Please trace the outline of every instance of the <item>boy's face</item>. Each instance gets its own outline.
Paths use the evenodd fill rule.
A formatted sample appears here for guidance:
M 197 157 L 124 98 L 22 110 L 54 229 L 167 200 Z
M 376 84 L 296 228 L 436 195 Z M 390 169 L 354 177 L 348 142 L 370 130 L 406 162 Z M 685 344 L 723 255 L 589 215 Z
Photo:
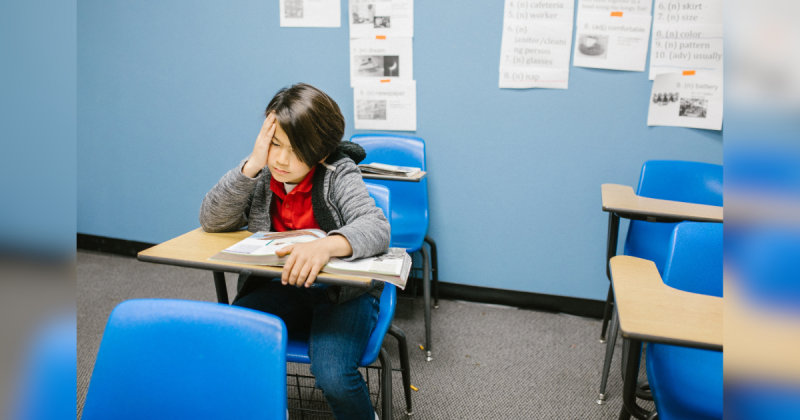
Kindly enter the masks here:
M 269 149 L 267 162 L 271 176 L 280 182 L 295 183 L 300 183 L 305 177 L 310 172 L 311 168 L 299 160 L 293 151 L 288 137 L 280 125 L 276 121 L 276 130 Z

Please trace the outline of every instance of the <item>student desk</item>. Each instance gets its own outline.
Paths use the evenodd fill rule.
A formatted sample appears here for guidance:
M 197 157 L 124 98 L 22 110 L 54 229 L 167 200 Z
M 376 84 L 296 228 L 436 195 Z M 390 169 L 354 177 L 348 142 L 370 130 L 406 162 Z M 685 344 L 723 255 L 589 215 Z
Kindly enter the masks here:
M 654 262 L 629 256 L 616 256 L 611 259 L 610 268 L 618 315 L 623 338 L 629 340 L 630 346 L 625 364 L 626 368 L 623 384 L 623 405 L 619 419 L 629 419 L 631 414 L 638 419 L 645 419 L 649 413 L 636 404 L 636 390 L 639 371 L 641 345 L 643 341 L 719 351 L 723 349 L 723 298 L 690 293 L 672 288 L 664 284 Z
M 424 171 L 422 171 L 410 177 L 391 175 L 386 175 L 367 173 L 362 172 L 361 174 L 363 179 L 393 180 L 395 181 L 418 182 L 425 178 L 427 173 Z
M 632 187 L 615 184 L 601 184 L 602 198 L 602 210 L 609 213 L 607 251 L 607 276 L 611 280 L 609 262 L 616 254 L 619 230 L 619 221 L 620 217 L 633 220 L 641 220 L 650 222 L 673 223 L 685 221 L 708 222 L 723 223 L 723 208 L 721 207 L 640 197 L 635 194 Z M 608 313 L 609 307 L 608 302 L 612 301 L 612 292 L 610 288 L 605 312 Z M 605 336 L 605 326 L 601 336 Z
M 620 217 L 633 220 L 661 223 L 673 223 L 685 221 L 708 222 L 723 222 L 723 211 L 722 207 L 641 197 L 635 194 L 632 187 L 614 184 L 601 184 L 602 198 L 602 210 L 609 213 L 607 248 L 607 277 L 611 281 L 610 261 L 616 254 L 618 242 Z M 600 342 L 606 342 L 609 319 L 612 332 L 612 341 L 616 337 L 615 332 L 617 321 L 611 312 L 614 299 L 613 288 L 609 286 L 605 309 Z M 607 346 L 598 400 L 598 404 L 603 404 L 606 398 L 605 392 L 608 374 L 613 353 L 613 343 L 608 343 Z
M 224 272 L 240 273 L 247 270 L 256 276 L 281 277 L 283 267 L 261 266 L 208 260 L 208 258 L 253 234 L 245 230 L 223 233 L 208 233 L 199 228 L 141 252 L 136 256 L 140 261 L 209 270 L 213 272 L 218 302 L 229 304 L 229 300 L 225 281 Z M 371 278 L 320 273 L 315 281 L 321 283 L 336 285 L 366 288 L 371 284 Z

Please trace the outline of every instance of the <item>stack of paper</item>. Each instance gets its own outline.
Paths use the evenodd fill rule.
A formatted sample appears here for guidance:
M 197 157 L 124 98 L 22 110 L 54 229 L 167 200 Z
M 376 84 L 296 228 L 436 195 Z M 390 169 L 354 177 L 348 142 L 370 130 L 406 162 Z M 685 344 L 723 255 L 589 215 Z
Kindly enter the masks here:
M 381 163 L 372 163 L 368 164 L 362 164 L 358 166 L 362 173 L 369 173 L 383 175 L 388 175 L 410 177 L 420 172 L 421 168 L 390 165 Z
M 211 260 L 256 265 L 283 266 L 289 256 L 278 257 L 276 251 L 290 245 L 314 241 L 327 236 L 325 232 L 315 229 L 281 232 L 258 232 L 220 252 L 209 258 Z M 327 265 L 322 268 L 321 272 L 364 277 L 389 282 L 403 289 L 406 285 L 412 262 L 407 252 L 401 248 L 390 248 L 388 252 L 377 256 L 346 261 L 336 258 L 331 258 Z

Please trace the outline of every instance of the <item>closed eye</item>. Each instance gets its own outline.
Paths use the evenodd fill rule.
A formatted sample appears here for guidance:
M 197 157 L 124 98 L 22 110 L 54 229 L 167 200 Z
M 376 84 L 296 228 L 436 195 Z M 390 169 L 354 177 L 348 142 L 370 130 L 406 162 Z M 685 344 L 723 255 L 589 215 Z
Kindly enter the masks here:
M 280 147 L 280 145 L 274 141 L 271 142 L 271 143 L 273 146 Z

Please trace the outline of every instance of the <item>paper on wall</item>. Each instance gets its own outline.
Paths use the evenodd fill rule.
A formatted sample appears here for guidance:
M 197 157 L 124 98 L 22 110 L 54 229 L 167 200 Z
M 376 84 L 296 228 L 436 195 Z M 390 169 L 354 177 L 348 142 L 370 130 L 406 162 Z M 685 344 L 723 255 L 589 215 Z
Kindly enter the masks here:
M 341 4 L 340 0 L 279 0 L 280 16 L 280 27 L 341 27 Z
M 579 0 L 578 11 L 578 15 L 587 12 L 591 13 L 596 12 L 607 15 L 612 12 L 622 12 L 625 14 L 642 14 L 651 15 L 652 0 Z
M 383 37 L 379 37 L 350 39 L 351 87 L 362 80 L 394 79 L 413 80 L 413 57 L 412 38 Z
M 499 73 L 499 88 L 542 88 L 567 89 L 569 73 L 569 55 L 571 51 L 574 7 L 574 2 L 570 0 L 506 0 L 505 4 Z
M 689 71 L 679 73 L 666 73 L 658 74 L 653 83 L 648 116 L 648 126 L 675 126 L 716 130 L 721 130 L 723 117 L 723 81 L 721 73 L 700 73 Z
M 633 14 L 622 12 L 599 13 L 595 12 L 579 13 L 576 24 L 576 39 L 574 53 L 573 65 L 580 67 L 585 67 L 632 71 L 644 71 L 647 57 L 648 41 L 650 34 L 651 15 L 645 14 Z
M 658 73 L 678 72 L 686 70 L 723 72 L 723 47 L 722 0 L 655 0 L 653 16 L 653 35 L 652 40 L 649 78 L 653 80 Z
M 350 22 L 350 38 L 371 38 L 377 35 L 409 37 L 413 37 L 414 29 L 414 0 L 349 0 L 349 11 L 348 18 Z
M 412 80 L 385 79 L 359 81 L 354 87 L 354 109 L 355 129 L 416 131 L 416 81 Z

